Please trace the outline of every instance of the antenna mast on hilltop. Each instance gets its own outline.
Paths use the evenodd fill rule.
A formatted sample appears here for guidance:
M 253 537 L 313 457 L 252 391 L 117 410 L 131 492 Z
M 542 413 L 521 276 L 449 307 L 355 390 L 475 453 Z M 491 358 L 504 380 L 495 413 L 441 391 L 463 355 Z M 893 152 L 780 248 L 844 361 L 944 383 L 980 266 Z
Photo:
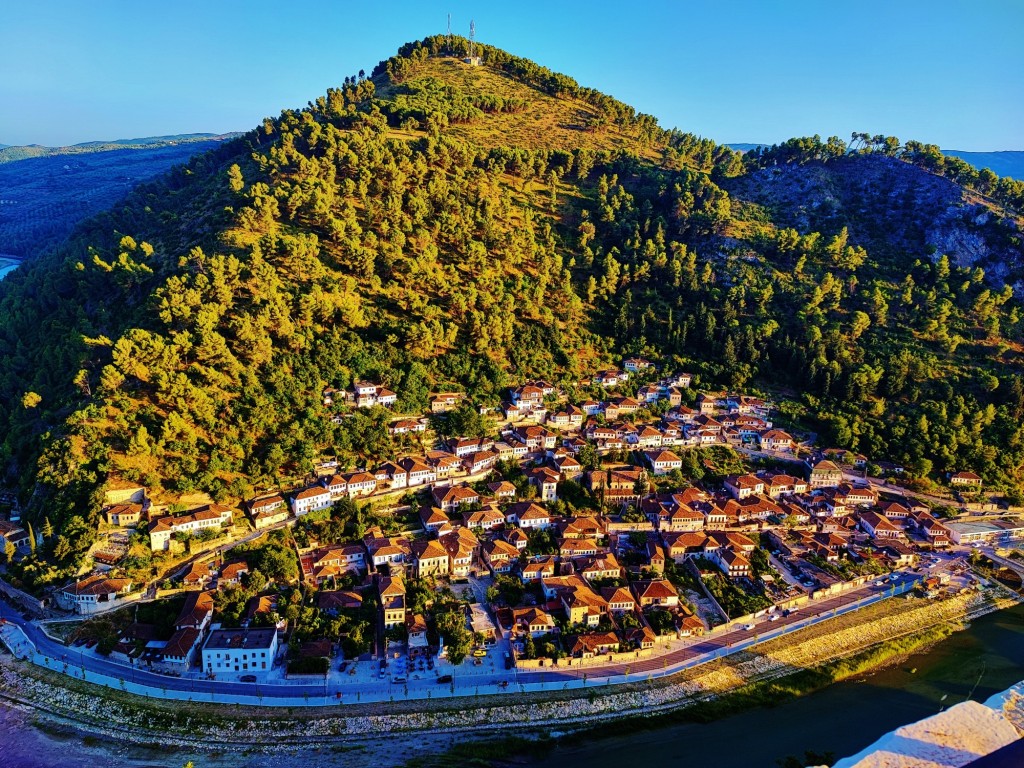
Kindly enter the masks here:
M 475 21 L 471 19 L 470 28 L 469 51 L 470 60 L 475 57 Z
M 451 56 L 452 50 L 452 43 L 451 20 L 451 15 L 449 12 L 447 15 L 447 36 L 446 41 L 447 49 L 447 53 Z

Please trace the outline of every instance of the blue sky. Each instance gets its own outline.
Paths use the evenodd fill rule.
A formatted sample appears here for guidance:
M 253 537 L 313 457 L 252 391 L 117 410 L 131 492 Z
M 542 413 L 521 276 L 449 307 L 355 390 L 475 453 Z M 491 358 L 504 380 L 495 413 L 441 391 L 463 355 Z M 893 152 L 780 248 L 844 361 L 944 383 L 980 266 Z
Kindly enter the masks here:
M 45 0 L 6 4 L 0 19 L 0 144 L 58 144 L 174 133 L 245 130 L 288 107 L 300 107 L 361 68 L 368 70 L 404 42 L 443 32 L 450 11 L 455 31 L 467 35 L 470 17 L 476 18 L 478 39 L 547 65 L 656 116 L 664 127 L 677 127 L 724 142 L 774 142 L 801 135 L 848 136 L 853 130 L 912 138 L 963 151 L 1024 150 L 1024 0 L 889 0 L 872 4 L 811 0 L 687 0 L 469 3 L 416 0 L 386 2 L 225 0 Z

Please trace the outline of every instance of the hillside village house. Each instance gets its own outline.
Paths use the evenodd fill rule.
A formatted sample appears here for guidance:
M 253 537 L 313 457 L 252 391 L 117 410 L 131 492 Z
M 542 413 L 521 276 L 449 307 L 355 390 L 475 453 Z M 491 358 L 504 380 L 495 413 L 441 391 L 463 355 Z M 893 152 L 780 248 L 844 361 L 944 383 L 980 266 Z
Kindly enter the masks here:
M 276 494 L 271 496 L 255 499 L 249 503 L 249 516 L 257 530 L 273 526 L 288 519 L 289 511 L 286 502 L 281 495 Z
M 364 543 L 374 568 L 379 568 L 385 565 L 389 567 L 405 564 L 411 560 L 412 554 L 410 543 L 407 539 L 399 537 L 390 538 L 379 536 L 380 531 L 378 527 L 371 532 L 379 535 L 374 536 L 369 533 L 364 538 Z
M 109 525 L 120 527 L 128 527 L 135 526 L 141 521 L 143 514 L 143 504 L 119 504 L 106 509 L 104 514 Z
M 406 616 L 406 592 L 402 578 L 385 576 L 379 578 L 378 587 L 380 598 L 380 609 L 383 615 L 383 624 L 386 629 L 398 626 L 404 625 Z
M 458 510 L 460 506 L 467 506 L 478 503 L 480 498 L 477 492 L 466 486 L 449 486 L 447 487 L 434 487 L 431 492 L 434 502 L 442 511 L 447 512 Z
M 327 488 L 320 486 L 314 486 L 303 489 L 294 495 L 292 502 L 293 510 L 296 517 L 301 517 L 312 512 L 330 508 L 334 502 L 331 491 Z
M 776 429 L 772 429 L 760 435 L 760 441 L 762 448 L 769 450 L 780 451 L 787 451 L 792 449 L 794 444 L 793 438 L 787 433 L 781 430 Z
M 95 574 L 65 587 L 56 594 L 57 604 L 62 608 L 80 614 L 91 614 L 116 607 L 131 591 L 132 583 L 131 579 L 112 579 L 100 574 Z
M 860 514 L 860 526 L 863 530 L 874 538 L 900 538 L 904 533 L 886 517 L 873 512 L 865 512 Z
M 460 528 L 440 536 L 439 541 L 448 554 L 449 558 L 448 566 L 450 575 L 454 578 L 466 578 L 470 573 L 474 554 L 479 548 L 480 542 L 472 531 L 467 528 Z
M 243 673 L 264 672 L 272 669 L 278 648 L 278 629 L 271 628 L 236 629 L 220 629 L 212 631 L 202 649 L 202 669 L 213 676 L 234 673 Z
M 389 432 L 393 435 L 422 433 L 426 431 L 426 421 L 422 419 L 417 420 L 401 420 L 391 423 L 388 428 Z
M 167 550 L 175 533 L 184 533 L 193 534 L 204 529 L 219 528 L 232 523 L 232 511 L 220 505 L 212 504 L 196 510 L 188 514 L 176 516 L 169 516 L 158 518 L 151 523 L 149 532 L 151 549 L 155 551 Z
M 681 469 L 682 461 L 680 457 L 672 451 L 666 450 L 649 450 L 644 454 L 655 475 L 661 475 L 666 474 L 672 471 Z
M 971 489 L 980 489 L 982 486 L 982 478 L 973 472 L 965 471 L 954 473 L 950 478 L 950 485 L 953 486 L 965 487 Z
M 28 547 L 30 543 L 30 537 L 26 529 L 9 521 L 0 520 L 0 537 L 9 542 L 17 549 L 24 547 Z
M 453 393 L 441 393 L 430 397 L 430 408 L 433 413 L 442 413 L 457 408 L 462 396 L 461 394 Z
M 397 394 L 381 386 L 367 382 L 358 382 L 354 385 L 356 406 L 360 408 L 366 408 L 378 405 L 386 407 L 392 407 L 397 401 Z
M 419 540 L 413 542 L 411 546 L 413 555 L 416 575 L 420 578 L 431 576 L 443 576 L 449 574 L 449 555 L 444 546 L 438 540 Z
M 818 488 L 836 486 L 840 484 L 843 480 L 843 471 L 832 461 L 823 459 L 815 462 L 808 462 L 807 466 L 808 470 L 808 483 L 811 489 Z
M 538 488 L 541 500 L 546 501 L 553 501 L 557 500 L 557 485 L 561 478 L 559 472 L 547 467 L 537 467 L 527 472 L 526 475 L 530 483 Z
M 624 370 L 631 373 L 635 373 L 652 367 L 652 363 L 648 360 L 644 358 L 627 358 L 623 363 Z
M 730 475 L 726 477 L 724 484 L 727 491 L 737 500 L 742 500 L 755 495 L 759 495 L 765 493 L 765 488 L 764 481 L 755 475 Z

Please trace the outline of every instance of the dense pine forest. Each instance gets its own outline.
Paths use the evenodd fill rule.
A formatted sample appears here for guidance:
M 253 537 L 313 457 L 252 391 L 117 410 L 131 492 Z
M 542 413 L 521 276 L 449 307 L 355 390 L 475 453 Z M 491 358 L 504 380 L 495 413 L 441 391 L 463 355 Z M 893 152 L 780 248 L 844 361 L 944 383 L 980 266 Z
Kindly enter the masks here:
M 990 176 L 921 143 L 856 133 L 850 142 L 813 137 L 742 155 L 705 138 L 660 128 L 652 117 L 535 64 L 484 45 L 479 68 L 463 63 L 465 40 L 432 36 L 297 110 L 292 109 L 135 191 L 120 206 L 83 224 L 68 242 L 0 282 L 0 453 L 6 486 L 18 490 L 33 520 L 53 532 L 22 573 L 27 583 L 50 583 L 73 570 L 93 539 L 105 486 L 112 477 L 144 484 L 158 497 L 204 491 L 225 502 L 276 487 L 310 470 L 325 452 L 355 467 L 396 455 L 384 412 L 360 413 L 337 424 L 325 417 L 320 393 L 365 377 L 399 393 L 398 412 L 422 412 L 431 391 L 464 390 L 477 405 L 497 405 L 505 387 L 539 376 L 569 385 L 625 354 L 640 354 L 697 374 L 703 386 L 741 387 L 772 393 L 786 418 L 819 432 L 821 441 L 904 464 L 920 478 L 969 467 L 1019 500 L 1024 479 L 1024 317 L 1012 286 L 1022 280 L 1024 183 Z

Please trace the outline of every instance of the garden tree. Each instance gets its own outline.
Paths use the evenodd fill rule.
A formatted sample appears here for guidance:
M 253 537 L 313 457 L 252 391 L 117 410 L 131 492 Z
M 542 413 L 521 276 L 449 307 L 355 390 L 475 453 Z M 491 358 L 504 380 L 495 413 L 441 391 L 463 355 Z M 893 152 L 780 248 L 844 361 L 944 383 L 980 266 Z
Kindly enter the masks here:
M 26 530 L 28 535 L 30 552 L 34 555 L 36 551 L 37 546 L 37 542 L 34 530 L 31 522 L 26 522 Z
M 435 605 L 433 617 L 438 634 L 443 638 L 448 660 L 455 665 L 461 664 L 466 657 L 471 647 L 473 635 L 466 627 L 466 620 L 461 603 L 455 602 L 447 602 Z
M 398 393 L 400 409 L 423 409 L 432 391 L 463 391 L 468 404 L 432 421 L 440 436 L 473 436 L 494 430 L 470 403 L 495 405 L 513 384 L 537 377 L 568 385 L 624 354 L 666 354 L 713 386 L 764 386 L 798 391 L 804 417 L 824 441 L 915 466 L 973 466 L 996 489 L 1018 489 L 1024 452 L 1010 381 L 1021 373 L 1022 312 L 1010 293 L 948 258 L 925 259 L 927 206 L 910 200 L 900 214 L 901 236 L 891 235 L 893 196 L 856 179 L 895 166 L 924 184 L 922 168 L 963 185 L 981 184 L 1004 211 L 1022 210 L 1024 183 L 973 174 L 928 145 L 862 133 L 851 140 L 803 138 L 741 154 L 689 133 L 660 130 L 653 118 L 525 59 L 485 46 L 486 66 L 472 73 L 444 65 L 444 36 L 409 43 L 363 78 L 358 77 L 151 182 L 0 288 L 0 460 L 19 487 L 29 521 L 52 520 L 53 542 L 15 568 L 32 589 L 76 573 L 96 535 L 106 482 L 120 478 L 171 495 L 203 491 L 227 502 L 248 488 L 297 486 L 323 453 L 335 455 L 342 467 L 372 466 L 405 450 L 388 432 L 388 410 L 324 408 L 322 390 L 370 379 Z M 803 168 L 849 186 L 859 205 L 799 216 L 758 196 Z M 983 205 L 989 224 L 970 224 L 970 234 L 1011 257 L 1021 248 L 1003 212 Z M 250 562 L 272 581 L 297 579 L 295 555 L 277 541 Z M 348 533 L 364 533 L 371 511 L 345 508 L 336 514 Z M 683 475 L 696 480 L 712 472 L 694 452 L 686 452 Z M 913 437 L 921 415 L 929 417 L 927 440 Z M 589 130 L 559 133 L 561 124 L 586 125 Z
M 5 562 L 9 563 L 13 562 L 14 557 L 16 553 L 16 548 L 12 541 L 4 537 L 4 546 Z
M 581 447 L 576 457 L 581 466 L 586 470 L 590 470 L 597 469 L 600 464 L 600 458 L 596 448 L 593 444 L 588 442 L 587 444 Z M 1024 396 L 1021 401 L 1024 402 Z

